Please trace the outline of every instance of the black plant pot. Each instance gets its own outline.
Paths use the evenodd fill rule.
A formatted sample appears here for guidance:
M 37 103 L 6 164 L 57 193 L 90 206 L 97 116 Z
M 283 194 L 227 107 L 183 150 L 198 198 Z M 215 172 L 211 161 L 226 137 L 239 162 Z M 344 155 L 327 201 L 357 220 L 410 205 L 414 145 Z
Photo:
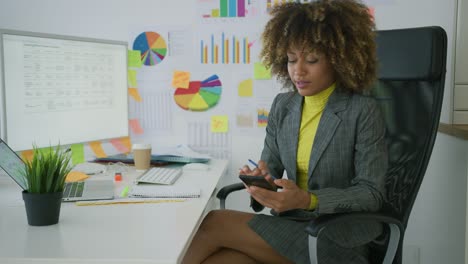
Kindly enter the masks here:
M 57 224 L 59 220 L 60 211 L 63 192 L 49 193 L 28 193 L 27 191 L 23 191 L 22 195 L 25 203 L 26 212 L 27 216 L 28 224 L 32 226 L 43 226 Z

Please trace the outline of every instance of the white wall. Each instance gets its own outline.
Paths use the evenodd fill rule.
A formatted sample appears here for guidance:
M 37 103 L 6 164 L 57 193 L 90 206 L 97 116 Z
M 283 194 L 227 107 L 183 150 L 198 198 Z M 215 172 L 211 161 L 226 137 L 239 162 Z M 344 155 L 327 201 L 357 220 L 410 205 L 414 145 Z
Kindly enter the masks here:
M 129 31 L 134 25 L 181 25 L 192 22 L 196 1 L 180 0 L 163 1 L 159 0 L 82 0 L 78 1 L 62 0 L 0 0 L 0 28 L 109 39 L 128 41 Z M 405 263 L 464 263 L 466 208 L 467 144 L 463 141 L 445 135 L 439 134 L 426 178 L 423 183 L 410 220 L 405 240 L 408 249 Z M 397 0 L 379 1 L 374 2 L 386 3 L 376 7 L 376 21 L 379 29 L 383 29 L 430 25 L 441 25 L 447 31 L 449 43 L 447 82 L 442 115 L 442 121 L 451 122 L 453 70 L 453 45 L 456 0 Z M 246 158 L 258 157 L 263 143 L 260 138 L 244 136 L 233 136 L 232 141 L 232 167 L 236 168 L 245 163 Z M 235 208 L 246 209 L 247 196 L 235 195 L 228 205 Z M 223 181 L 234 182 L 236 176 L 230 175 Z
M 426 263 L 465 263 L 465 240 L 467 177 L 468 145 L 466 141 L 443 134 L 438 133 L 433 152 L 428 168 L 409 220 L 404 245 L 408 249 L 406 253 L 411 255 L 415 247 L 420 249 L 420 262 L 413 262 L 410 257 L 405 264 Z
M 379 5 L 375 13 L 377 29 L 386 29 L 410 27 L 416 27 L 437 25 L 443 27 L 447 33 L 448 39 L 447 69 L 446 82 L 446 87 L 441 118 L 441 122 L 452 123 L 452 104 L 454 76 L 454 69 L 455 44 L 454 42 L 456 31 L 455 27 L 456 23 L 456 14 L 457 0 L 446 0 L 442 1 L 434 0 L 427 1 L 423 0 L 395 0 L 396 4 Z M 390 3 L 391 1 L 386 1 Z

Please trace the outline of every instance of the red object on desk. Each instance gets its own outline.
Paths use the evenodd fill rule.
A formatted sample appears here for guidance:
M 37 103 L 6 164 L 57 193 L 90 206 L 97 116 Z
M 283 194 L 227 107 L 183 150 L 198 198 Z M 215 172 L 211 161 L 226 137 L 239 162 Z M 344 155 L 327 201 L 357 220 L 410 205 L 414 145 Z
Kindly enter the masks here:
M 114 180 L 117 181 L 122 181 L 122 174 L 120 172 L 116 172 L 118 173 L 115 173 Z

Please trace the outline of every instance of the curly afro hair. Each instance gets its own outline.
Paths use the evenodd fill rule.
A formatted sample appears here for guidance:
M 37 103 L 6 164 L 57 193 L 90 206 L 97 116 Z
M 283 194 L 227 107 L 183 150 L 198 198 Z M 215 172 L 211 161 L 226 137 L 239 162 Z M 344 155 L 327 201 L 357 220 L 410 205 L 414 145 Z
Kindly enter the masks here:
M 287 88 L 296 89 L 290 79 L 287 68 L 287 51 L 292 47 L 302 47 L 305 52 L 312 51 L 322 53 L 327 57 L 335 71 L 337 88 L 354 92 L 361 93 L 375 81 L 377 65 L 375 35 L 375 23 L 366 6 L 357 0 L 318 0 L 308 3 L 287 3 L 274 7 L 271 12 L 272 17 L 267 23 L 262 34 L 263 47 L 260 55 L 265 66 L 269 68 Z

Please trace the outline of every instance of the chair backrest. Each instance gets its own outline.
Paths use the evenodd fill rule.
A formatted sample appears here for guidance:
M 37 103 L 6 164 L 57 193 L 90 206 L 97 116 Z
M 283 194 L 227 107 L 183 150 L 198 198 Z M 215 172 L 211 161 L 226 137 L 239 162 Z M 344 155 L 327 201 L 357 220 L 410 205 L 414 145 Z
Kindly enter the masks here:
M 447 39 L 445 32 L 440 26 L 377 31 L 377 55 L 379 63 L 378 81 L 371 93 L 378 101 L 383 111 L 387 129 L 387 139 L 389 150 L 389 168 L 386 181 L 387 193 L 387 199 L 397 217 L 406 228 L 409 216 L 425 173 L 432 151 L 438 128 L 444 90 L 446 67 Z

